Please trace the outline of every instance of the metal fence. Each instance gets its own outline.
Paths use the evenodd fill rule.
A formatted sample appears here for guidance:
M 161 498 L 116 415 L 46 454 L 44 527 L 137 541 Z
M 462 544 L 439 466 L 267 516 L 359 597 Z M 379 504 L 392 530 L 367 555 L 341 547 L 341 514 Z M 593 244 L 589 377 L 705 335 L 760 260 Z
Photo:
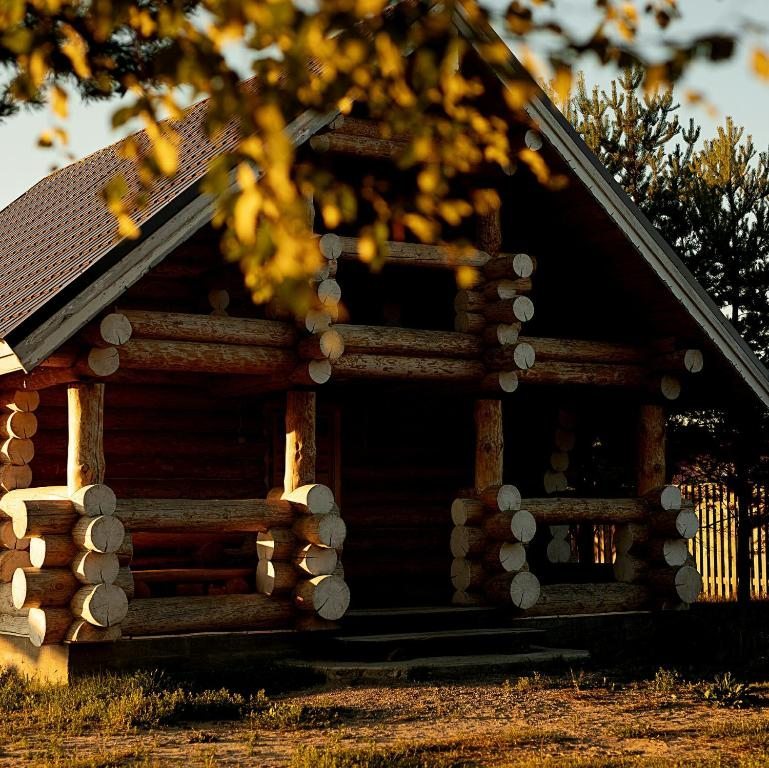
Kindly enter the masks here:
M 708 599 L 732 599 L 736 597 L 737 586 L 736 567 L 736 497 L 724 487 L 714 484 L 681 485 L 682 495 L 693 501 L 700 525 L 698 533 L 691 544 L 690 549 L 703 579 L 703 598 Z M 753 596 L 765 598 L 769 595 L 769 579 L 767 555 L 767 543 L 769 539 L 769 523 L 753 529 L 751 540 L 751 588 Z M 765 514 L 769 497 L 769 487 L 756 488 L 754 495 L 752 514 Z

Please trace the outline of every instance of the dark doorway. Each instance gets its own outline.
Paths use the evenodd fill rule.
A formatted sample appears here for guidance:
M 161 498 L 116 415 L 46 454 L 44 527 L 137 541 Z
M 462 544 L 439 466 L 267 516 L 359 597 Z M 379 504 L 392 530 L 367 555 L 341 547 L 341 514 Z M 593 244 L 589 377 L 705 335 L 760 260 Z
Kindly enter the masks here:
M 451 532 L 450 506 L 458 490 L 472 485 L 473 453 L 472 403 L 469 398 L 412 389 L 398 390 L 356 386 L 339 399 L 341 428 L 341 512 L 349 529 L 342 557 L 346 580 L 352 592 L 352 608 L 450 604 L 451 594 L 449 541 Z

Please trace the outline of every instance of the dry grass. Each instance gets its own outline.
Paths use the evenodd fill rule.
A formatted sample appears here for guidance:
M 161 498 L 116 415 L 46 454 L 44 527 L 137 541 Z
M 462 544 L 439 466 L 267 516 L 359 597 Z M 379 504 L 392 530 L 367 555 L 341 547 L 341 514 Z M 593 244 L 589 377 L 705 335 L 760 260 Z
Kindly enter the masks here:
M 702 768 L 754 768 L 769 765 L 769 684 L 752 682 L 750 703 L 740 710 L 712 704 L 702 694 L 711 683 L 662 670 L 644 680 L 624 680 L 603 674 L 587 673 L 551 677 L 535 674 L 518 678 L 451 684 L 398 684 L 385 687 L 316 690 L 270 699 L 260 692 L 251 694 L 227 690 L 192 690 L 155 675 L 92 678 L 67 688 L 34 686 L 11 675 L 0 675 L 0 766 L 32 765 L 53 768 L 128 768 L 242 766 L 306 768 L 469 768 L 479 766 L 507 766 L 520 768 L 659 768 L 663 766 Z

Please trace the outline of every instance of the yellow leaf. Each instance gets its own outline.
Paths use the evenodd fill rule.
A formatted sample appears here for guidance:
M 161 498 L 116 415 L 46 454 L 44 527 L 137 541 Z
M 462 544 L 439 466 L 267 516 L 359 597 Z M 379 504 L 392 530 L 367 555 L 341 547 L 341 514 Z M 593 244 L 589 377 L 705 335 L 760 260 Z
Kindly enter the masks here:
M 542 157 L 541 154 L 530 149 L 526 148 L 519 152 L 519 157 L 529 168 L 541 184 L 547 184 L 550 179 L 550 173 L 546 163 Z
M 51 90 L 50 95 L 51 107 L 55 115 L 63 119 L 66 119 L 68 115 L 68 97 L 64 89 L 57 85 L 54 85 Z
M 338 206 L 328 203 L 323 205 L 321 211 L 325 226 L 330 229 L 335 229 L 341 222 L 341 212 Z
M 140 231 L 135 223 L 127 213 L 121 213 L 117 215 L 118 227 L 118 232 L 120 236 L 129 239 L 135 239 L 139 237 Z
M 91 71 L 87 61 L 87 47 L 86 43 L 76 30 L 68 24 L 63 24 L 60 28 L 65 39 L 60 46 L 61 51 L 70 59 L 74 73 L 81 79 L 87 79 L 91 77 Z
M 238 196 L 234 209 L 234 226 L 235 232 L 238 238 L 243 244 L 248 245 L 253 244 L 256 240 L 256 222 L 261 206 L 262 200 L 261 196 L 256 188 L 252 188 L 247 191 L 243 192 Z
M 456 280 L 457 286 L 461 289 L 469 289 L 475 286 L 479 281 L 480 277 L 478 272 L 475 268 L 468 266 L 459 266 L 456 271 Z
M 765 80 L 769 80 L 769 55 L 766 51 L 759 49 L 754 49 L 752 56 L 752 67 L 757 76 Z
M 170 177 L 174 175 L 178 168 L 178 153 L 177 148 L 173 142 L 163 135 L 159 135 L 154 139 L 153 146 L 153 155 L 160 171 L 166 176 Z
M 570 96 L 572 84 L 572 73 L 569 67 L 562 66 L 557 69 L 552 83 L 553 89 L 557 96 L 561 105 L 567 105 Z
M 370 263 L 374 261 L 377 253 L 377 247 L 374 238 L 369 234 L 364 234 L 359 238 L 358 249 L 358 254 L 361 261 L 365 263 Z
M 403 224 L 407 227 L 423 242 L 431 242 L 435 240 L 436 230 L 436 223 L 431 221 L 425 217 L 412 213 L 408 213 L 403 216 Z

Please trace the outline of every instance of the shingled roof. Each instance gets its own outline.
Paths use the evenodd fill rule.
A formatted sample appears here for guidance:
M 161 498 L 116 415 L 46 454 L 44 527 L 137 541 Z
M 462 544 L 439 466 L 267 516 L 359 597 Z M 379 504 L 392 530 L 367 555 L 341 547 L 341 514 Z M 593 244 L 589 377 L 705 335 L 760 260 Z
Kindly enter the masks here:
M 0 212 L 0 338 L 5 338 L 69 285 L 116 247 L 119 240 L 115 218 L 105 206 L 101 193 L 108 181 L 118 175 L 124 176 L 130 193 L 140 190 L 134 162 L 121 157 L 123 140 L 53 173 L 39 182 Z M 172 125 L 181 138 L 179 172 L 172 178 L 162 178 L 152 186 L 147 206 L 132 211 L 132 218 L 140 227 L 181 194 L 200 181 L 210 160 L 218 154 L 232 148 L 237 143 L 237 126 L 233 123 L 211 142 L 206 135 L 203 127 L 208 101 L 203 101 L 190 108 L 183 119 Z M 143 131 L 133 137 L 141 153 L 149 150 L 149 139 Z

